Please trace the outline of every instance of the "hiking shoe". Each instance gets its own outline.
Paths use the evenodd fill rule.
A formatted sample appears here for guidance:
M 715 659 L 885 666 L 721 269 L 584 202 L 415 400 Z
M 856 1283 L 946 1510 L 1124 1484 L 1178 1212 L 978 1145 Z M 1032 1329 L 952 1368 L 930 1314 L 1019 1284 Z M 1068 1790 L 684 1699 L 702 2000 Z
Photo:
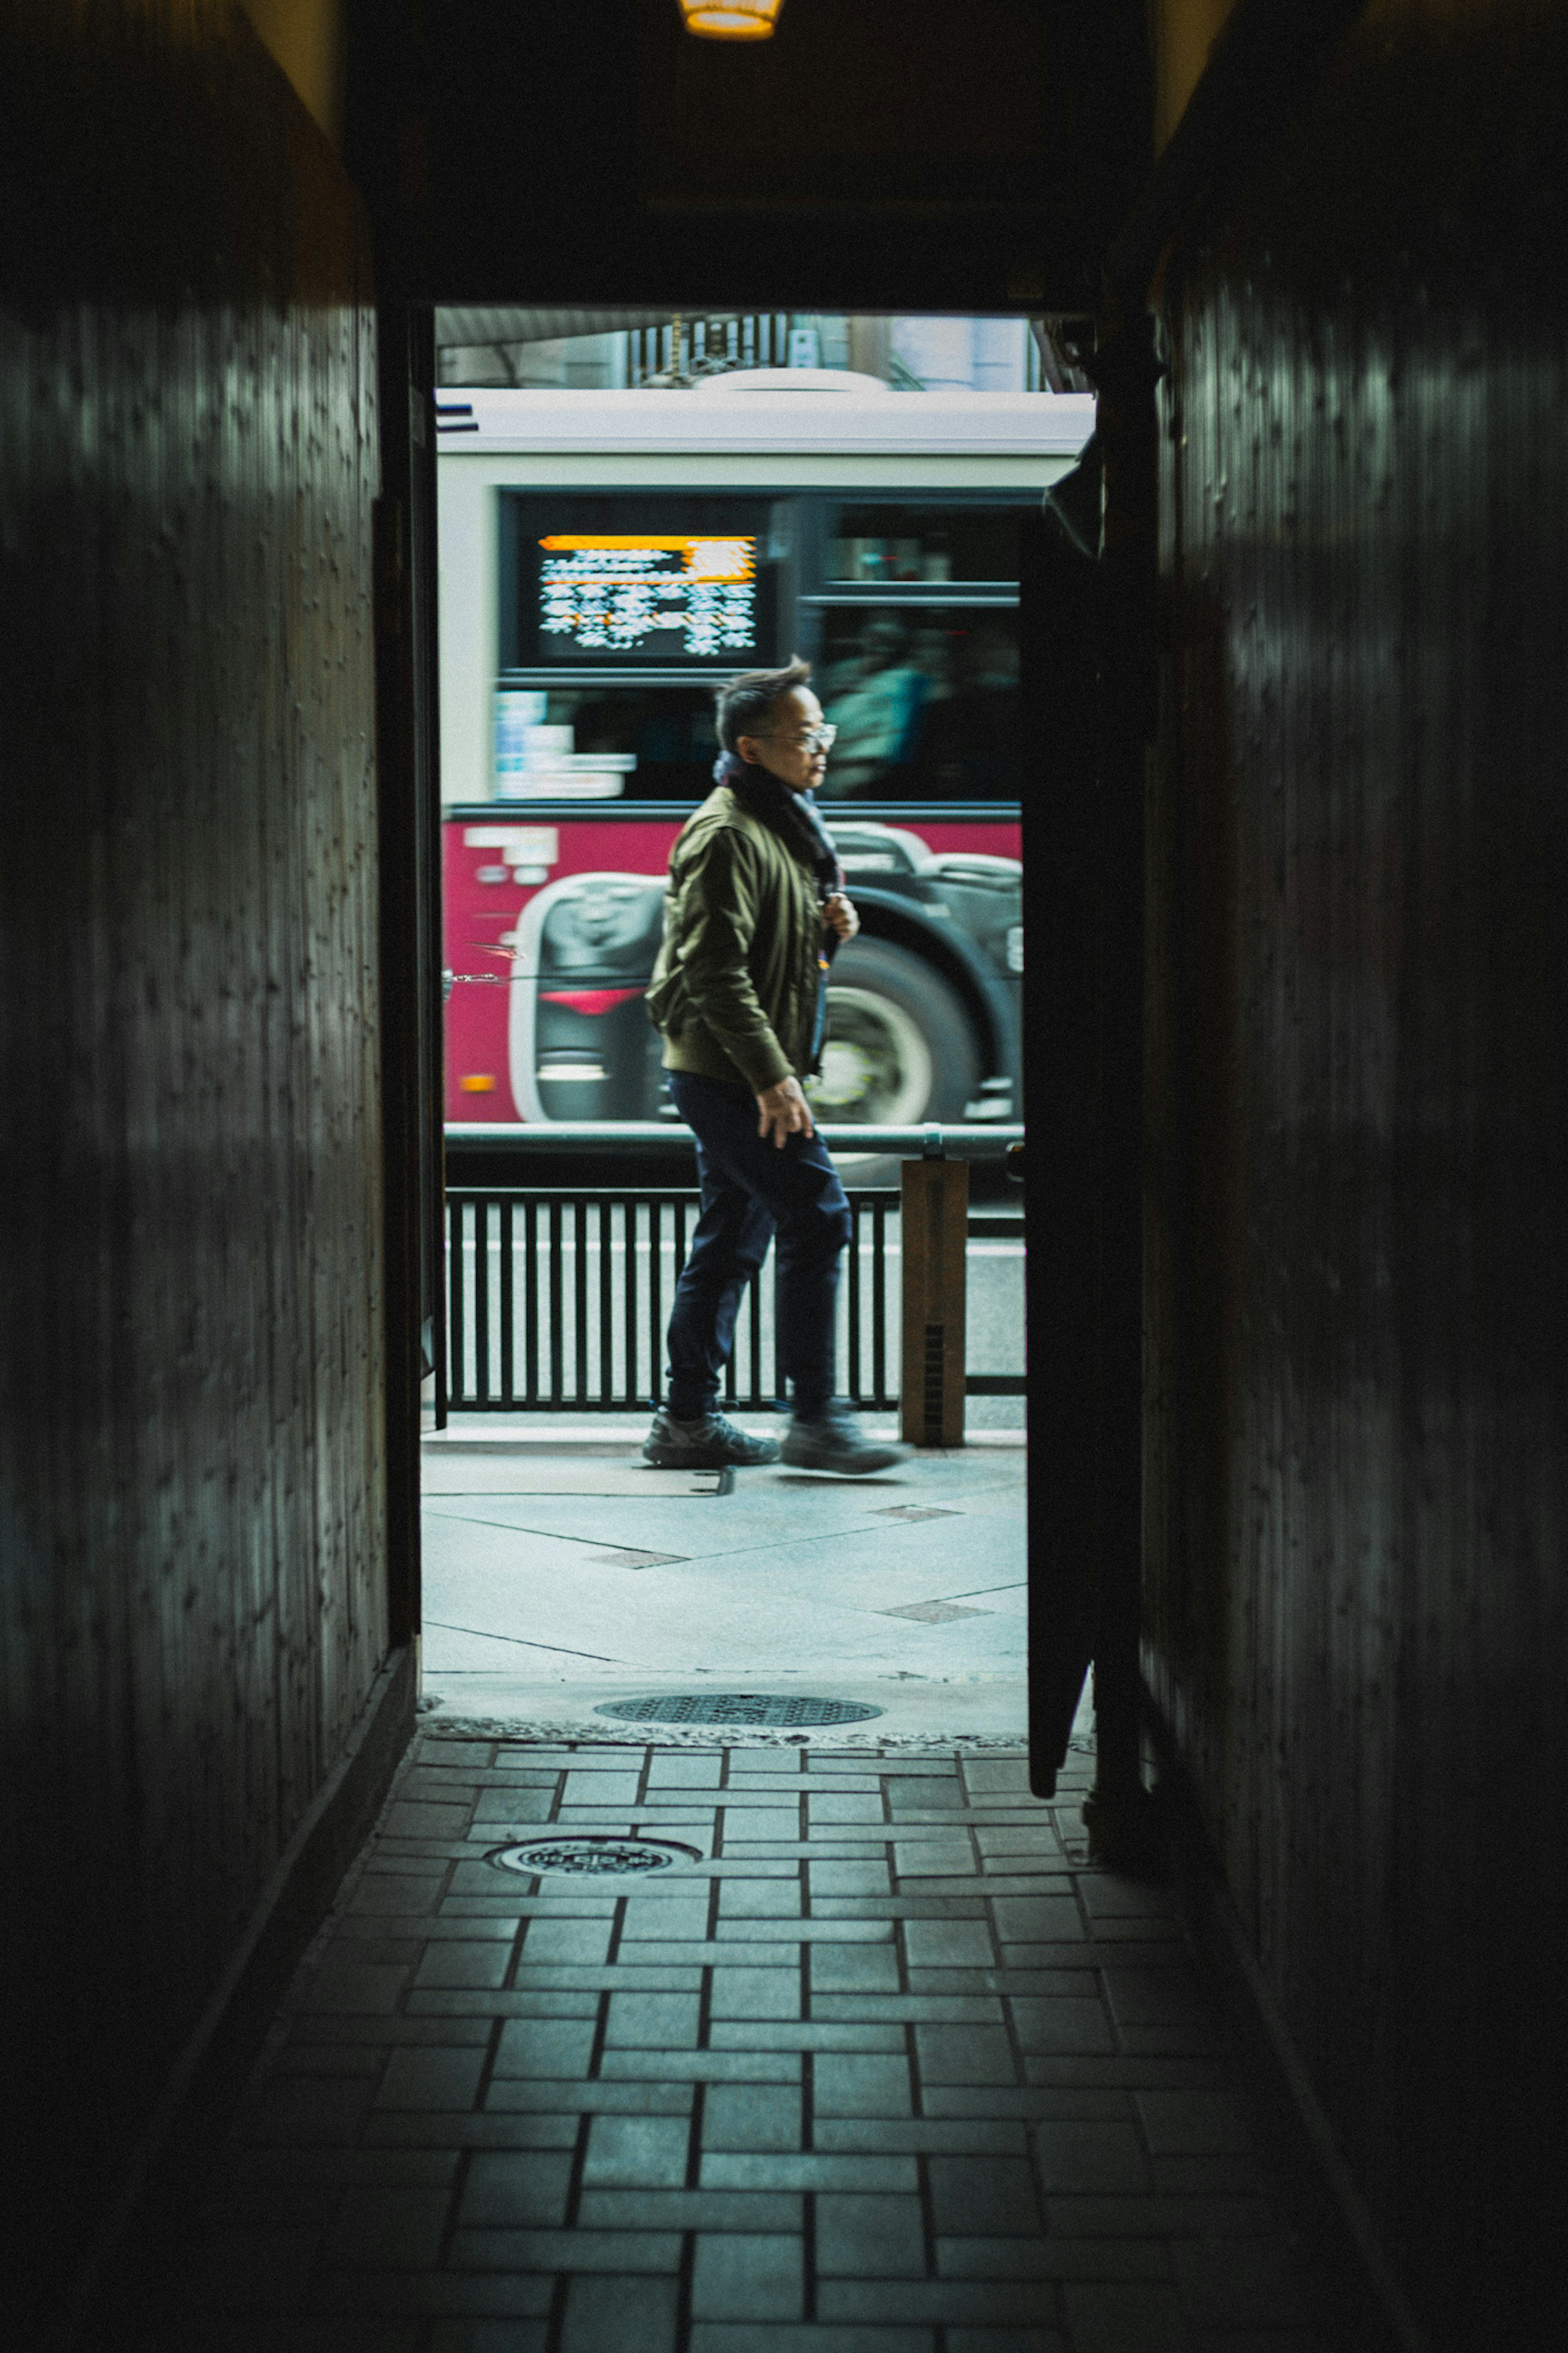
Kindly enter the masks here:
M 662 1408 L 657 1409 L 652 1427 L 642 1451 L 646 1461 L 656 1467 L 689 1470 L 762 1466 L 780 1460 L 780 1447 L 775 1440 L 752 1438 L 739 1430 L 724 1416 L 712 1411 L 693 1420 L 679 1420 Z
M 900 1446 L 873 1442 L 864 1438 L 853 1415 L 838 1405 L 829 1405 L 820 1415 L 808 1419 L 796 1414 L 792 1419 L 781 1450 L 782 1462 L 795 1469 L 864 1476 L 890 1468 L 905 1460 L 907 1451 Z

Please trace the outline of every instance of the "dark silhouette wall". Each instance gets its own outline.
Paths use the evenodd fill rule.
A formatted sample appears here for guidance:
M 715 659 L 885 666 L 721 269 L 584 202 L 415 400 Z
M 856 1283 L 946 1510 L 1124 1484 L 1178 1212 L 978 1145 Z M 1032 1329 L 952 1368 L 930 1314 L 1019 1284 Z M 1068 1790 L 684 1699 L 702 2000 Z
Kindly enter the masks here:
M 1162 395 L 1165 703 L 1152 803 L 1146 1671 L 1193 1779 L 1248 1937 L 1389 2253 L 1438 2346 L 1535 2345 L 1559 2219 L 1551 2203 L 1562 2084 L 1550 2046 L 1563 1971 L 1563 1862 L 1568 1798 L 1563 1671 L 1568 1463 L 1564 1181 L 1568 1125 L 1567 793 L 1568 339 L 1563 295 L 1565 38 L 1561 9 L 1383 0 L 1366 11 L 1283 147 L 1224 219 L 1200 221 L 1167 258 L 1159 300 L 1170 369 Z
M 376 473 L 374 313 L 358 202 L 321 137 L 237 8 L 126 0 L 89 8 L 7 5 L 0 23 L 0 173 L 6 232 L 0 358 L 0 558 L 5 573 L 0 1068 L 5 1137 L 0 1413 L 7 2129 L 17 2180 L 8 2207 L 59 2293 L 282 1852 L 341 1754 L 388 1647 L 371 520 Z

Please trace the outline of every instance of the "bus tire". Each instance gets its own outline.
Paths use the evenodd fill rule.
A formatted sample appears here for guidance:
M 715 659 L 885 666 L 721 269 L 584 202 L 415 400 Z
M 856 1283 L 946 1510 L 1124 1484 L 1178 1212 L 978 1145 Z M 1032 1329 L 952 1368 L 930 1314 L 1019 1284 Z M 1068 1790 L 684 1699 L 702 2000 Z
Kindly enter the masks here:
M 820 1072 L 808 1088 L 816 1115 L 824 1120 L 892 1126 L 957 1122 L 976 1092 L 983 1070 L 980 1050 L 964 1006 L 951 984 L 919 955 L 892 943 L 862 934 L 841 948 L 830 969 L 826 1038 Z

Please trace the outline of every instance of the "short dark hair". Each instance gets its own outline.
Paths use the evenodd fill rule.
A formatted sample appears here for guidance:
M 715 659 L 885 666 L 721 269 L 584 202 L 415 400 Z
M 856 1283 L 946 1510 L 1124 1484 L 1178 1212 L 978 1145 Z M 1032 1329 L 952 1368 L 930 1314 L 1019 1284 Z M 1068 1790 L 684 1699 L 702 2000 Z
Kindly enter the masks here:
M 763 734 L 766 719 L 778 701 L 786 693 L 807 683 L 811 675 L 811 664 L 797 655 L 784 667 L 774 670 L 760 670 L 739 674 L 716 690 L 716 729 L 721 747 L 729 753 L 737 753 L 740 736 Z

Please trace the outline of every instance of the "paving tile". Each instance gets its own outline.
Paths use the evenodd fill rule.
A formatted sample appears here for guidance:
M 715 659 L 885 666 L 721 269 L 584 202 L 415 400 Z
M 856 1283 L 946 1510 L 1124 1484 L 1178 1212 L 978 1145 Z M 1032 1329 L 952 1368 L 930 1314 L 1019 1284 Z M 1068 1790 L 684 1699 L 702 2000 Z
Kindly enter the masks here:
M 619 1767 L 593 1768 L 575 1764 L 566 1771 L 563 1789 L 563 1805 L 610 1806 L 635 1803 L 639 1792 L 640 1772 Z
M 975 2026 L 1002 2024 L 1003 2004 L 997 1997 L 928 1996 L 898 1993 L 860 1994 L 823 1993 L 813 1997 L 813 2015 L 847 2024 L 861 2021 Z
M 825 2193 L 817 2197 L 815 2209 L 816 2268 L 819 2275 L 860 2278 L 925 2276 L 926 2262 L 923 2221 L 919 2198 L 907 2195 Z
M 723 1759 L 718 1753 L 656 1752 L 650 1762 L 647 1776 L 648 1789 L 668 1788 L 716 1788 L 720 1781 Z
M 860 1792 L 832 1792 L 813 1788 L 808 1792 L 808 1819 L 813 1828 L 824 1825 L 852 1824 L 881 1824 L 885 1819 L 881 1794 L 874 1788 Z
M 954 2325 L 994 2323 L 1032 2326 L 1040 2321 L 1043 2298 L 1047 2302 L 1055 2291 L 1033 2283 L 928 2280 L 924 2281 L 823 2281 L 819 2284 L 817 2305 L 819 2321 L 922 2321 L 949 2327 L 948 2344 L 952 2344 Z
M 893 1868 L 902 1881 L 961 1877 L 968 1880 L 974 1876 L 974 1855 L 966 1837 L 958 1841 L 931 1836 L 917 1841 L 909 1836 L 907 1831 L 892 1843 Z
M 930 1968 L 910 1967 L 907 1973 L 910 1993 L 934 1995 L 996 1994 L 1039 1998 L 1084 1997 L 1092 1991 L 1092 1979 L 1086 1972 L 1063 1969 L 1018 1970 L 994 1967 L 983 1968 Z
M 799 1968 L 720 1966 L 712 1970 L 710 2012 L 712 2021 L 792 2021 L 799 2019 L 802 1999 L 802 1988 Z
M 912 2102 L 909 2065 L 906 2058 L 889 2055 L 835 2053 L 823 2052 L 814 2059 L 814 2102 L 816 2113 L 823 2116 L 900 2116 L 910 2114 Z
M 743 2051 L 842 2051 L 873 2052 L 901 2052 L 907 2045 L 902 2027 L 890 2022 L 844 2023 L 816 2020 L 808 2021 L 742 2021 L 721 2019 L 715 2014 L 710 2025 L 710 2042 L 714 2049 Z M 717 2004 L 719 1972 L 715 1972 L 715 2009 Z
M 941 1776 L 904 1775 L 889 1780 L 888 1784 L 890 1810 L 896 1818 L 915 1810 L 964 1808 L 967 1803 L 966 1793 L 958 1777 L 951 1775 Z
M 674 2233 L 496 2230 L 455 2232 L 449 2259 L 454 2270 L 489 2271 L 513 2274 L 671 2274 L 679 2269 L 681 2240 Z
M 735 2085 L 712 2084 L 705 2098 L 702 2128 L 703 2151 L 798 2151 L 802 2145 L 802 2095 L 798 2085 Z
M 784 2051 L 752 2051 L 643 2049 L 606 2047 L 602 2055 L 598 2080 L 684 2081 L 751 2084 L 798 2082 L 803 2069 L 799 2052 Z
M 998 1895 L 994 1899 L 997 1937 L 1004 1945 L 1072 1940 L 1087 1934 L 1077 1903 L 1067 1894 L 1055 1894 Z
M 523 1942 L 521 1967 L 531 1971 L 542 1964 L 552 1966 L 581 1964 L 590 1967 L 603 1966 L 606 1961 L 612 1930 L 611 1920 L 551 1919 L 531 1917 Z
M 984 1968 L 992 1965 L 994 1957 L 989 1930 L 984 1919 L 973 1920 L 907 1920 L 901 1932 L 910 1968 L 936 1967 Z
M 868 1918 L 755 1919 L 721 1917 L 715 1927 L 717 1939 L 740 1948 L 748 1945 L 768 1945 L 786 1940 L 798 1944 L 871 1946 L 889 1941 L 893 1933 L 890 1920 L 879 1914 Z
M 821 2151 L 881 2153 L 917 2151 L 948 2154 L 1027 2155 L 1025 2126 L 1018 2120 L 921 2118 L 816 2118 L 814 2125 L 814 2146 Z
M 721 1883 L 720 1924 L 734 1918 L 798 1918 L 802 1906 L 802 1893 L 799 1879 L 734 1880 Z
M 684 1968 L 694 1971 L 710 1967 L 732 1965 L 798 1973 L 802 1923 L 788 1921 L 765 1924 L 769 1933 L 767 1940 L 680 1942 L 646 1941 L 619 1947 L 619 1968 L 626 1973 L 621 1979 L 631 1990 L 638 1990 L 638 1980 L 630 1971 Z
M 1116 2049 L 1103 2007 L 1097 1999 L 1069 1997 L 1043 2000 L 1015 1998 L 1008 2002 L 1021 2049 L 1026 2053 L 1043 2055 L 1110 2053 Z
M 395 2050 L 388 2060 L 376 2096 L 376 2106 L 383 2109 L 457 2110 L 475 2104 L 486 2054 L 482 2048 L 425 2048 Z
M 579 2078 L 586 2075 L 597 2031 L 596 2014 L 585 2016 L 510 2019 L 502 2025 L 492 2073 L 497 2078 Z
M 510 1965 L 510 1945 L 474 1941 L 430 1945 L 423 1954 L 414 1983 L 419 1989 L 485 1989 L 500 1987 Z
M 441 1994 L 411 1996 L 408 2013 L 387 2025 L 397 2029 L 397 2039 L 439 2041 L 486 2040 L 494 2018 L 513 2019 L 597 2018 L 600 1996 L 593 1989 L 513 1989 L 492 2000 L 479 1996 L 477 2005 L 487 2014 L 476 2016 L 474 1997 Z M 366 2031 L 376 2031 L 374 2021 Z
M 607 2045 L 652 2049 L 689 2049 L 696 2044 L 700 2022 L 700 1999 L 691 1994 L 617 1990 L 610 1996 L 605 2039 Z
M 381 1828 L 382 1836 L 395 1839 L 459 1840 L 466 1835 L 471 1812 L 470 1805 L 460 1802 L 440 1803 L 398 1800 L 391 1806 Z
M 1065 2312 L 1075 2353 L 1191 2353 L 1191 2339 L 1173 2288 L 1152 2284 L 1068 2283 L 1061 2290 Z
M 891 1877 L 886 1861 L 840 1862 L 815 1860 L 808 1864 L 810 1892 L 814 1905 L 819 1897 L 876 1896 L 891 1894 Z
M 898 1955 L 890 1944 L 847 1945 L 814 1943 L 810 1949 L 810 1983 L 814 1997 L 819 1993 L 895 1993 L 900 1985 Z
M 578 2204 L 577 2227 L 586 2229 L 703 2231 L 710 2232 L 733 2230 L 754 2232 L 800 2232 L 804 2226 L 804 2203 L 798 2192 L 695 2189 L 584 2189 Z
M 621 1931 L 621 1944 L 649 1939 L 662 1941 L 706 1941 L 708 1935 L 709 1901 L 706 1892 L 699 1896 L 661 1895 L 629 1899 L 626 1905 Z
M 1150 2153 L 1155 2156 L 1184 2155 L 1222 2156 L 1244 2154 L 1251 2145 L 1246 2122 L 1236 2104 L 1223 2093 L 1195 2090 L 1146 2091 L 1135 2095 Z
M 684 2116 L 596 2113 L 590 2128 L 583 2176 L 584 2187 L 678 2188 L 685 2186 L 690 2130 Z
M 572 2113 L 630 2116 L 688 2116 L 694 2099 L 690 2083 L 596 2079 L 584 2082 L 566 2080 L 492 2080 L 486 2096 L 486 2113 L 499 2115 Z
M 554 1808 L 553 1788 L 501 1788 L 482 1791 L 473 1811 L 470 1834 L 494 1837 L 510 1825 L 524 1831 L 551 1820 Z
M 882 2327 L 872 2324 L 829 2327 L 814 2324 L 700 2322 L 693 2325 L 689 2338 L 690 2353 L 934 2353 L 935 2336 L 931 2328 L 917 2327 Z M 1061 2340 L 1055 2339 L 1047 2353 L 1060 2353 Z
M 562 2319 L 561 2353 L 672 2353 L 679 2299 L 674 2280 L 627 2278 L 621 2280 L 575 2280 L 566 2291 L 566 2312 Z
M 1003 2027 L 988 2025 L 920 2025 L 914 2029 L 917 2062 L 922 2084 L 1012 2084 L 1016 2081 L 1012 2044 Z
M 1031 2139 L 1041 2184 L 1046 2192 L 1110 2192 L 1142 2193 L 1151 2187 L 1148 2170 L 1136 2132 L 1131 2123 L 1042 2121 L 1033 2126 Z
M 1012 2236 L 1039 2232 L 1040 2218 L 1035 2183 L 1026 2156 L 932 2155 L 927 2161 L 934 2228 L 939 2236 L 965 2237 L 999 2234 Z
M 554 2227 L 564 2223 L 573 2162 L 570 2150 L 529 2152 L 479 2152 L 470 2158 L 457 2221 L 464 2229 Z
M 449 2185 L 359 2185 L 346 2189 L 326 2242 L 326 2260 L 344 2266 L 427 2267 L 437 2264 L 451 2193 Z
M 1173 2268 L 1169 2247 L 1159 2238 L 1113 2239 L 1107 2236 L 1058 2240 L 1031 2232 L 1016 2236 L 940 2237 L 936 2244 L 937 2272 L 942 2277 L 1065 2280 L 1069 2279 L 1170 2281 Z
M 693 2320 L 794 2321 L 802 2318 L 804 2306 L 803 2242 L 794 2234 L 702 2233 L 697 2237 L 693 2259 L 690 2307 Z
M 748 1843 L 795 1840 L 800 1831 L 798 1810 L 793 1806 L 788 1809 L 766 1807 L 733 1807 L 726 1810 L 724 1843 L 725 1852 L 745 1852 Z
M 1026 1757 L 965 1757 L 963 1766 L 963 1778 L 971 1792 L 1005 1790 L 1028 1795 L 1028 1767 Z
M 912 2155 L 847 2155 L 805 2153 L 717 2151 L 704 2154 L 700 2172 L 703 2189 L 877 2191 L 911 2191 L 918 2188 L 917 2162 Z
M 640 1965 L 607 1965 L 601 1968 L 575 1966 L 530 1968 L 525 1964 L 519 1968 L 516 1988 L 491 1991 L 434 1989 L 416 1991 L 409 1996 L 409 2009 L 416 2015 L 451 2015 L 523 2016 L 538 2014 L 531 2005 L 533 1996 L 545 1991 L 596 1992 L 623 1987 L 634 1990 L 698 1990 L 700 1984 L 699 1968 L 651 1969 Z

